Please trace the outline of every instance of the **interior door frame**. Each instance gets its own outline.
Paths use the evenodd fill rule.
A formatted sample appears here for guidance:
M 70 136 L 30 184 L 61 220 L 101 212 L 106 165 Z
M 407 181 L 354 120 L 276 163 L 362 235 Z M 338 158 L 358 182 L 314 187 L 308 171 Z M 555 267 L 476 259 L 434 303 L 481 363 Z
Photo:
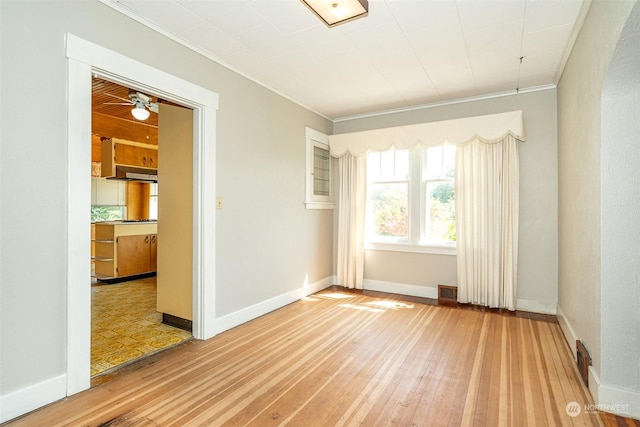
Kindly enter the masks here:
M 87 211 L 91 195 L 90 169 L 91 145 L 91 76 L 95 76 L 149 93 L 194 109 L 193 172 L 193 335 L 196 339 L 206 339 L 215 335 L 215 228 L 216 114 L 218 107 L 218 95 L 214 92 L 71 34 L 66 33 L 66 53 L 68 70 L 67 125 L 67 243 L 66 249 L 67 281 L 67 396 L 90 388 L 91 298 L 90 282 L 90 218 Z

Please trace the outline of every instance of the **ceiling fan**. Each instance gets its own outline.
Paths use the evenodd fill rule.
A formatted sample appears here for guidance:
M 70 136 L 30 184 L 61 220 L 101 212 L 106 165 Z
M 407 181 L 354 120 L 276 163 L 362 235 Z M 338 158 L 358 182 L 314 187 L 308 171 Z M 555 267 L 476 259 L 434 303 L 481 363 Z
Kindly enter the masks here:
M 120 103 L 103 103 L 106 105 L 117 105 L 134 106 L 131 112 L 135 119 L 143 121 L 147 119 L 150 115 L 150 111 L 155 113 L 159 112 L 158 103 L 151 101 L 151 97 L 142 93 L 132 90 L 130 90 L 128 95 L 130 99 L 123 98 L 118 96 L 107 93 L 104 94 L 121 100 L 126 102 Z

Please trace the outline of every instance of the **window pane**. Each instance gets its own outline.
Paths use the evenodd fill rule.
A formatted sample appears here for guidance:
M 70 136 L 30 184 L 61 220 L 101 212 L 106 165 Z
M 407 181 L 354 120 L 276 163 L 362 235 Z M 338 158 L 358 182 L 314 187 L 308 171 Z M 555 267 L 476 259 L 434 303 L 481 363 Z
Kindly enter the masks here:
M 95 205 L 91 205 L 91 222 L 107 221 L 120 220 L 124 219 L 124 206 L 113 206 Z
M 374 182 L 404 181 L 408 180 L 409 168 L 409 154 L 408 150 L 396 150 L 392 149 L 384 152 L 374 152 L 368 153 L 367 166 L 368 182 Z
M 408 183 L 404 182 L 402 183 L 391 183 L 371 184 L 369 188 L 370 192 L 369 198 L 371 209 L 371 235 L 381 237 L 408 238 Z
M 456 147 L 453 145 L 444 145 L 443 148 L 443 169 L 444 177 L 449 178 L 453 178 L 455 169 L 455 157 Z
M 409 180 L 409 150 L 395 150 L 395 178 L 398 180 Z
M 155 196 L 151 195 L 149 201 L 150 199 L 149 210 L 149 219 L 157 220 L 158 218 L 158 196 Z
M 367 154 L 367 167 L 366 165 L 367 173 L 367 178 L 368 182 L 378 181 L 380 176 L 380 154 L 382 153 L 376 152 L 371 152 Z
M 442 176 L 442 146 L 438 146 L 434 147 L 426 148 L 426 166 L 425 164 L 426 176 L 428 178 L 437 178 Z
M 313 195 L 328 196 L 330 195 L 329 164 L 330 162 L 329 151 L 320 147 L 314 146 L 314 160 L 313 183 Z
M 448 178 L 453 178 L 455 169 L 455 145 L 441 145 L 443 146 L 430 147 L 423 151 L 424 152 L 423 163 L 425 178 L 429 179 Z
M 455 218 L 455 201 L 454 186 L 453 182 L 428 182 L 426 186 L 427 196 L 427 212 L 425 236 L 428 242 L 439 243 L 450 243 L 456 241 Z

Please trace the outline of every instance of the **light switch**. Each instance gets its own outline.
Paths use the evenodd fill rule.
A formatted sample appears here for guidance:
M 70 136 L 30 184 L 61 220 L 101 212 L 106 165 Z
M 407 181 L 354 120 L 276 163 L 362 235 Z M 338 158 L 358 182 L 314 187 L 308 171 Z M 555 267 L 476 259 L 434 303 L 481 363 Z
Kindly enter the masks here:
M 217 197 L 216 202 L 216 209 L 223 209 L 223 201 L 222 197 Z

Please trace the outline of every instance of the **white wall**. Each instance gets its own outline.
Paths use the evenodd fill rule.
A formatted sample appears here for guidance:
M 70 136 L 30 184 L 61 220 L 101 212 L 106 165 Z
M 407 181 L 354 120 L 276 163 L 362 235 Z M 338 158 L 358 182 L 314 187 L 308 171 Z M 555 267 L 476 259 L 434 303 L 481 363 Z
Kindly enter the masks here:
M 556 90 L 534 92 L 437 107 L 336 122 L 334 126 L 334 134 L 342 133 L 504 112 L 516 110 L 523 110 L 527 140 L 519 145 L 520 163 L 520 230 L 518 272 L 518 309 L 550 313 L 555 313 L 557 298 L 557 150 L 556 121 Z M 433 289 L 440 283 L 457 284 L 455 256 L 378 251 L 367 251 L 365 258 L 365 280 L 374 286 L 381 285 L 378 281 L 389 282 L 413 286 L 397 287 L 424 293 L 424 288 Z
M 332 212 L 304 210 L 305 147 L 304 126 L 309 126 L 329 134 L 331 123 L 95 1 L 4 1 L 0 2 L 1 69 L 0 230 L 0 411 L 7 411 L 5 404 L 19 401 L 41 405 L 64 395 L 66 360 L 66 234 L 67 142 L 66 131 L 67 63 L 63 36 L 68 32 L 218 93 L 220 102 L 217 118 L 217 193 L 224 197 L 224 208 L 217 213 L 216 310 L 219 316 L 236 312 L 268 300 L 285 301 L 279 296 L 299 295 L 300 286 L 332 277 Z
M 559 320 L 568 342 L 575 354 L 575 339 L 581 339 L 592 356 L 593 375 L 600 376 L 602 355 L 601 326 L 601 261 L 602 257 L 601 248 L 601 96 L 605 75 L 625 21 L 634 2 L 612 2 L 596 1 L 592 4 L 558 86 L 559 227 Z M 589 385 L 597 402 L 597 378 L 592 378 Z
M 640 146 L 638 140 L 640 126 L 640 3 L 636 3 L 624 27 L 606 76 L 602 93 L 601 189 L 601 341 L 602 345 L 599 398 L 601 404 L 630 403 L 629 413 L 640 419 L 640 263 L 638 259 L 640 248 L 640 169 Z

